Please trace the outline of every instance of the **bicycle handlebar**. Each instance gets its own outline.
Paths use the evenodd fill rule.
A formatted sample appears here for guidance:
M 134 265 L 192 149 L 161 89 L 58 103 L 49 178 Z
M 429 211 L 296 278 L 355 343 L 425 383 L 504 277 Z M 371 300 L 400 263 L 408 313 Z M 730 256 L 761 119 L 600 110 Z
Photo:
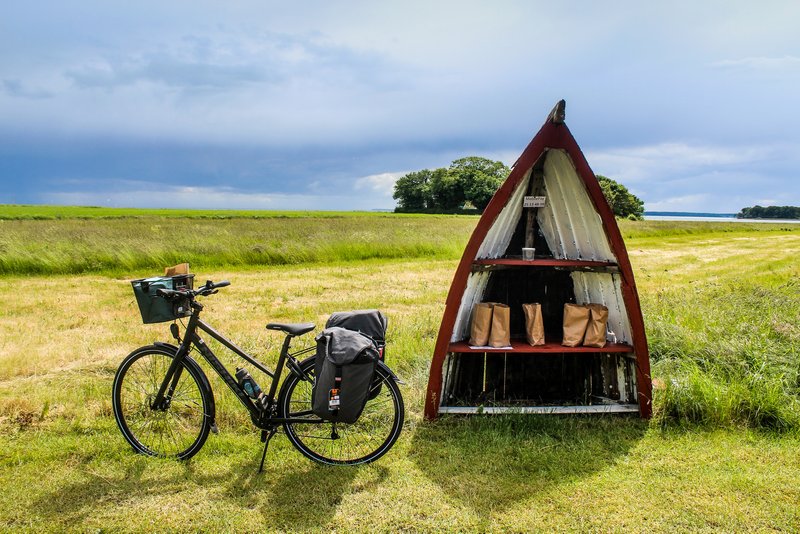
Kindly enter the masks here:
M 209 280 L 208 280 L 205 285 L 193 290 L 186 289 L 180 290 L 160 289 L 156 290 L 156 295 L 168 299 L 177 298 L 177 297 L 194 299 L 197 295 L 203 296 L 207 296 L 217 292 L 219 288 L 225 287 L 230 285 L 229 281 L 225 280 L 215 283 Z

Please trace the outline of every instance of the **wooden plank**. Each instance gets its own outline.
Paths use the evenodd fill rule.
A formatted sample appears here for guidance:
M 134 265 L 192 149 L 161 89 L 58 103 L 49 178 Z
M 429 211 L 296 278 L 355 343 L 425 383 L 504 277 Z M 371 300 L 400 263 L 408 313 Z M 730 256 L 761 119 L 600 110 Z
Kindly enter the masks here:
M 538 208 L 526 208 L 526 221 L 524 247 L 529 248 L 535 247 L 535 239 L 538 229 L 537 220 Z M 532 170 L 528 191 L 528 195 L 533 196 L 542 196 L 537 194 L 537 189 L 541 189 L 543 182 L 543 168 L 544 158 L 540 158 Z
M 533 346 L 523 341 L 511 340 L 511 349 L 477 348 L 471 348 L 468 343 L 463 341 L 449 344 L 448 352 L 471 353 L 533 353 L 552 354 L 575 353 L 632 353 L 634 349 L 629 345 L 608 343 L 605 347 L 601 348 L 579 346 L 577 347 L 566 347 L 557 342 L 549 342 L 539 346 Z
M 548 258 L 544 259 L 524 260 L 520 258 L 496 258 L 494 259 L 478 259 L 474 261 L 474 265 L 499 265 L 523 267 L 558 267 L 569 268 L 573 267 L 590 268 L 606 268 L 618 266 L 615 262 L 583 260 L 557 259 Z
M 440 406 L 438 412 L 440 414 L 488 414 L 492 415 L 507 414 L 534 414 L 551 415 L 584 414 L 625 413 L 638 413 L 640 407 L 636 404 L 605 404 L 601 405 L 577 406 L 451 406 Z

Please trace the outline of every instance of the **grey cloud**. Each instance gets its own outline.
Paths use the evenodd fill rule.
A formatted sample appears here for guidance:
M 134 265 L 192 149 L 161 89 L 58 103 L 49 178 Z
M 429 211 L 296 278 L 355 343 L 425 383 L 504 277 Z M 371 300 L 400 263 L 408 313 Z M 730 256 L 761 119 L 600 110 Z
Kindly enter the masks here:
M 43 99 L 52 98 L 54 95 L 50 92 L 43 89 L 35 88 L 29 86 L 18 79 L 4 79 L 2 82 L 2 86 L 5 93 L 14 97 L 32 99 Z
M 78 86 L 84 88 L 95 88 L 100 87 L 111 88 L 130 85 L 140 82 L 150 82 L 181 89 L 224 88 L 238 86 L 242 84 L 262 82 L 277 82 L 276 77 L 265 71 L 263 67 L 251 64 L 230 65 L 184 61 L 174 57 L 152 58 L 137 62 L 109 63 L 103 66 L 93 66 L 69 70 L 64 74 Z
M 742 68 L 758 70 L 767 69 L 783 70 L 784 69 L 800 69 L 800 57 L 785 55 L 781 57 L 749 57 L 732 60 L 732 59 L 715 62 L 711 66 L 719 68 Z
M 250 84 L 280 84 L 295 79 L 306 79 L 328 81 L 355 81 L 360 84 L 390 86 L 398 82 L 391 74 L 394 70 L 383 58 L 329 43 L 320 35 L 293 36 L 271 33 L 262 33 L 254 35 L 225 34 L 215 38 L 187 35 L 168 47 L 163 45 L 118 57 L 107 56 L 80 66 L 67 69 L 63 74 L 79 88 L 115 88 L 146 82 L 184 90 L 221 89 L 233 89 Z

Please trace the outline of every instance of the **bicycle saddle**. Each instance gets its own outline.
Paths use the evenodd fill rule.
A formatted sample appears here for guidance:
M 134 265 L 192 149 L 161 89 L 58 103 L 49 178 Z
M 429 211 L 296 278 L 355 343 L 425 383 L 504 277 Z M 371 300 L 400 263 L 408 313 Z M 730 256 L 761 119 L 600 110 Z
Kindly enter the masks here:
M 281 331 L 293 336 L 298 336 L 311 331 L 315 328 L 315 323 L 270 323 L 266 325 L 266 329 Z

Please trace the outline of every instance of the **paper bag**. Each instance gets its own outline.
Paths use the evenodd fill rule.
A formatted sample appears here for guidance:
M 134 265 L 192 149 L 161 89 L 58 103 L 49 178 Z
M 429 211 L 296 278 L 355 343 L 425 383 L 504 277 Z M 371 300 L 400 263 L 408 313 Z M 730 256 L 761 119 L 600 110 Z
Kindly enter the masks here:
M 472 320 L 470 333 L 469 346 L 485 346 L 488 344 L 492 321 L 492 303 L 476 303 L 473 308 Z
M 525 317 L 525 321 L 526 335 L 528 343 L 533 346 L 541 345 L 545 344 L 545 340 L 543 318 L 541 308 L 541 304 L 537 303 L 522 304 Z
M 497 348 L 510 346 L 510 310 L 509 306 L 505 304 L 495 303 L 493 307 L 492 313 L 491 330 L 489 338 L 489 346 Z
M 590 311 L 590 317 L 583 341 L 584 346 L 601 348 L 605 346 L 606 342 L 606 336 L 608 317 L 608 311 L 607 307 L 600 304 L 591 303 L 587 305 Z
M 581 345 L 590 319 L 590 311 L 588 307 L 576 304 L 567 303 L 564 305 L 563 322 L 563 333 L 562 346 L 575 347 Z
M 170 267 L 165 268 L 164 276 L 168 276 L 185 275 L 189 274 L 189 263 L 183 263 Z

